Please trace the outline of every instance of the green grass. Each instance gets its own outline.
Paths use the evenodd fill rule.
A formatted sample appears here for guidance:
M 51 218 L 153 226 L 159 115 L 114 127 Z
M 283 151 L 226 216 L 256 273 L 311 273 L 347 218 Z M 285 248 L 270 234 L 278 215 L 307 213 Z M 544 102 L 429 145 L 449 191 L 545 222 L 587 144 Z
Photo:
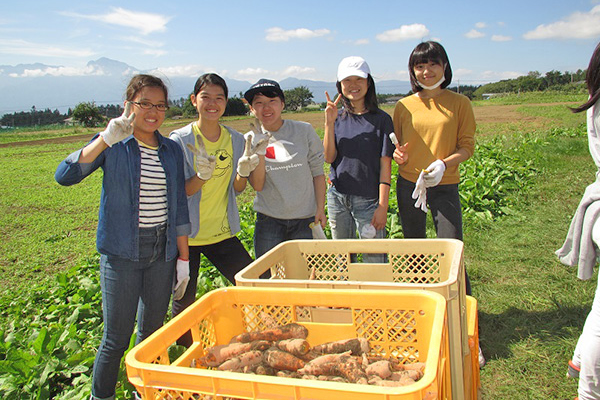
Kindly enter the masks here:
M 465 262 L 479 306 L 481 346 L 489 362 L 481 372 L 483 399 L 572 399 L 576 394 L 577 382 L 565 378 L 566 367 L 592 302 L 597 278 L 582 283 L 576 277 L 576 270 L 559 264 L 553 252 L 562 245 L 572 216 L 586 186 L 594 181 L 596 169 L 588 152 L 583 113 L 572 114 L 562 105 L 536 105 L 533 100 L 516 108 L 524 120 L 507 123 L 483 123 L 478 126 L 480 148 L 471 162 L 487 171 L 484 175 L 491 179 L 507 169 L 524 183 L 515 189 L 495 190 L 506 198 L 507 212 L 484 218 L 475 213 L 464 215 Z M 35 393 L 41 398 L 82 398 L 88 387 L 94 350 L 99 340 L 99 311 L 97 259 L 95 255 L 95 231 L 102 173 L 95 173 L 80 184 L 66 188 L 55 183 L 53 177 L 56 166 L 67 154 L 85 143 L 78 143 L 0 148 L 0 269 L 0 394 L 5 398 L 18 398 Z M 250 251 L 253 226 L 250 191 L 240 197 L 242 224 L 241 239 Z M 200 294 L 221 284 L 214 270 L 204 263 L 206 271 L 200 284 Z M 393 191 L 388 225 L 396 237 L 402 235 L 395 213 L 395 195 Z M 118 392 L 124 395 L 130 390 L 123 373 Z M 68 392 L 70 386 L 87 388 L 79 392 Z M 486 191 L 490 182 L 484 182 L 478 193 Z M 502 162 L 496 171 L 489 166 L 494 162 Z M 527 165 L 526 174 L 518 172 Z

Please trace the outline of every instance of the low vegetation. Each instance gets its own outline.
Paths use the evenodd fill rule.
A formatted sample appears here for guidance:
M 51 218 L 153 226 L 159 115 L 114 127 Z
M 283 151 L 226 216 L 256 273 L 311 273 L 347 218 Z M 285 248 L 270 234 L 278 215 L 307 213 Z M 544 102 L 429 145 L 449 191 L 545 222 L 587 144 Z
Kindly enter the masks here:
M 519 124 L 485 120 L 478 123 L 478 143 L 475 156 L 463 165 L 461 191 L 464 208 L 465 261 L 479 307 L 481 346 L 489 362 L 481 374 L 483 399 L 569 399 L 575 397 L 577 382 L 564 378 L 566 366 L 593 300 L 596 278 L 583 282 L 577 280 L 575 270 L 558 263 L 553 251 L 561 246 L 574 211 L 586 186 L 594 180 L 596 168 L 589 156 L 585 131 L 585 114 L 571 114 L 562 102 L 582 102 L 586 96 L 564 97 L 555 94 L 551 103 L 548 96 L 515 96 L 476 103 L 476 115 L 479 107 L 515 105 L 516 112 L 524 118 Z M 101 333 L 101 303 L 98 279 L 98 259 L 94 247 L 101 174 L 94 174 L 81 184 L 67 188 L 59 187 L 52 178 L 56 165 L 71 151 L 84 144 L 85 140 L 75 143 L 4 147 L 0 151 L 0 233 L 4 240 L 0 242 L 0 397 L 10 399 L 30 398 L 82 399 L 89 395 L 92 364 Z M 242 241 L 251 252 L 253 227 L 252 194 L 249 190 L 241 196 Z M 219 273 L 204 261 L 198 291 L 199 295 L 225 284 Z M 391 237 L 402 237 L 393 193 L 387 222 Z M 129 398 L 132 390 L 122 368 L 117 398 Z M 433 228 L 429 225 L 429 235 L 434 237 Z M 302 120 L 303 113 L 293 117 Z

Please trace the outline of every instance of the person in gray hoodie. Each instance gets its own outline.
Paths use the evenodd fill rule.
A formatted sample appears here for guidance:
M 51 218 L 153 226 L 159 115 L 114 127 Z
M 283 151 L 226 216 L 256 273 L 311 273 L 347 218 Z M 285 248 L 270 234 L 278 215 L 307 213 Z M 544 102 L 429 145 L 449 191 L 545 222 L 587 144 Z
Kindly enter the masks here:
M 282 119 L 281 114 L 285 106 L 285 95 L 276 81 L 261 79 L 245 92 L 244 97 L 248 103 L 251 111 L 260 122 L 260 128 L 247 134 L 256 143 L 265 138 L 261 135 L 270 135 L 268 148 L 259 156 L 266 168 L 256 170 L 256 187 L 257 193 L 254 203 L 254 208 L 257 214 L 254 235 L 255 254 L 257 258 L 281 242 L 293 239 L 312 239 L 312 232 L 309 225 L 313 222 L 324 227 L 327 221 L 325 213 L 325 202 L 326 184 L 323 167 L 324 163 L 324 150 L 321 140 L 310 123 Z

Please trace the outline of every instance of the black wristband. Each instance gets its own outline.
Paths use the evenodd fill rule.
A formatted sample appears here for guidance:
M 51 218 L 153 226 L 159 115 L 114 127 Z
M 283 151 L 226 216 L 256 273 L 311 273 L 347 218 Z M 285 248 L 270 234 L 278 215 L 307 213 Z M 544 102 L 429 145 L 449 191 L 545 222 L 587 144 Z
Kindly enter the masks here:
M 391 187 L 391 184 L 387 182 L 379 182 L 379 184 L 383 184 L 388 186 Z

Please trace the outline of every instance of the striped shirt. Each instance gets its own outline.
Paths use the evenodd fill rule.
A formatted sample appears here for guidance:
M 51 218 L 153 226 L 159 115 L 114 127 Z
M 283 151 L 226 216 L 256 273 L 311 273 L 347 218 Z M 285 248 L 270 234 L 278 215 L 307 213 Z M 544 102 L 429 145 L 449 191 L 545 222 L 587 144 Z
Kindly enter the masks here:
M 140 143 L 141 159 L 140 203 L 139 214 L 139 228 L 145 228 L 152 227 L 164 224 L 167 220 L 167 193 L 166 178 L 164 170 L 158 155 L 158 148 L 151 148 Z

